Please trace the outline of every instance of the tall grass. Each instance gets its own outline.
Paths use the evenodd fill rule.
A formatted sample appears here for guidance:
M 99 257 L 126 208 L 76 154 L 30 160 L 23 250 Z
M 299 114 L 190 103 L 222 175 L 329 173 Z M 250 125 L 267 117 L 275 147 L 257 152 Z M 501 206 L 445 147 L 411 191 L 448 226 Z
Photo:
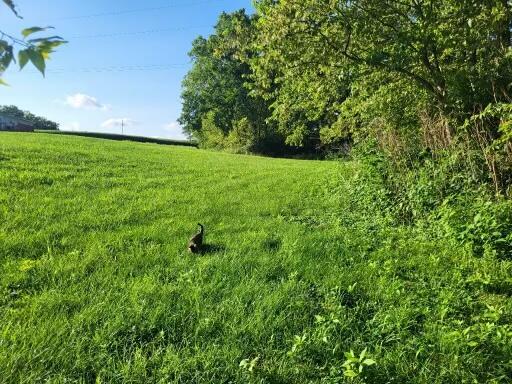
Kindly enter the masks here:
M 512 373 L 512 304 L 511 263 L 488 252 L 479 257 L 452 237 L 436 238 L 417 228 L 391 225 L 386 209 L 386 193 L 377 200 L 381 179 L 358 163 L 283 160 L 200 151 L 196 149 L 39 134 L 2 134 L 0 141 L 0 382 L 39 382 L 314 383 L 366 382 L 381 383 L 508 382 Z M 186 243 L 199 221 L 206 226 L 206 250 L 202 256 L 186 254 Z

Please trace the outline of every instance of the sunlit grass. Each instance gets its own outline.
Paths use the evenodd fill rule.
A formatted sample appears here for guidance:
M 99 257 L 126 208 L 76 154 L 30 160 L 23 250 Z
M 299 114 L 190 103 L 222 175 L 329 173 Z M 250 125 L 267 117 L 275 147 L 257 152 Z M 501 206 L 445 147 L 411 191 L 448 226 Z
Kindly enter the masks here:
M 449 242 L 432 241 L 408 228 L 387 228 L 371 217 L 348 224 L 355 217 L 364 218 L 366 212 L 356 212 L 345 197 L 357 166 L 351 163 L 287 160 L 233 155 L 186 148 L 38 134 L 1 134 L 0 146 L 0 382 L 180 382 L 184 383 L 251 382 L 260 383 L 343 382 L 354 368 L 357 382 L 507 382 L 512 369 L 510 362 L 512 348 L 510 262 L 472 256 L 466 249 Z M 199 221 L 206 226 L 206 252 L 199 256 L 186 253 L 187 242 Z M 359 364 L 350 357 L 369 359 L 359 374 Z

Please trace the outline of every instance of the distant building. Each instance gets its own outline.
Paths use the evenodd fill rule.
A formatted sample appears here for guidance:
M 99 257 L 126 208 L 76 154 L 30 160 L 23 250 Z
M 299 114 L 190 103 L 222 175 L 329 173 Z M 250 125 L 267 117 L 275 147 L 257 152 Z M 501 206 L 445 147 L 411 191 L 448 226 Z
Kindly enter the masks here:
M 26 132 L 30 132 L 34 131 L 34 127 L 33 123 L 25 119 L 19 118 L 0 112 L 0 131 L 13 131 Z

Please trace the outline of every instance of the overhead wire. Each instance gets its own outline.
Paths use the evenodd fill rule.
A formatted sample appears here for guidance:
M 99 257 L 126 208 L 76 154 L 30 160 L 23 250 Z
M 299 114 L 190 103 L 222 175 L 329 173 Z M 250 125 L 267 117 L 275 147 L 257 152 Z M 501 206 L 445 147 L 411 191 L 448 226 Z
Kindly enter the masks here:
M 210 28 L 210 26 L 204 25 L 202 26 L 195 26 L 168 28 L 154 29 L 138 31 L 117 32 L 113 33 L 106 33 L 86 35 L 82 35 L 70 36 L 69 39 L 93 39 L 97 38 L 120 37 L 151 34 L 167 32 L 176 31 L 184 31 L 189 30 L 206 28 Z
M 135 71 L 139 72 L 154 71 L 160 71 L 183 68 L 189 65 L 188 63 L 175 63 L 173 64 L 162 64 L 140 65 L 130 65 L 116 66 L 96 67 L 70 68 L 57 68 L 47 69 L 45 73 L 49 74 L 81 73 L 103 73 L 124 72 Z M 24 71 L 24 73 L 40 73 L 37 71 L 32 71 Z
M 119 66 L 95 67 L 73 68 L 59 68 L 47 69 L 45 73 L 52 74 L 79 73 L 102 73 L 123 72 L 136 71 L 140 72 L 149 71 L 162 71 L 187 67 L 190 63 L 176 63 L 172 64 L 133 65 Z M 133 13 L 148 12 L 187 6 L 191 6 L 223 2 L 228 0 L 204 0 L 200 1 L 191 1 L 180 3 L 175 3 L 159 6 L 134 9 L 120 10 L 93 14 L 62 17 L 53 20 L 72 20 L 111 16 L 115 16 Z M 173 31 L 177 31 L 206 28 L 212 27 L 205 25 L 203 26 L 196 26 L 167 28 L 122 32 L 70 36 L 69 39 L 89 39 L 130 36 L 152 34 Z M 40 73 L 37 71 L 29 71 L 23 73 Z M 10 72 L 12 74 L 18 72 Z
M 121 10 L 85 15 L 68 16 L 56 18 L 53 20 L 72 20 L 92 18 L 108 16 L 115 16 L 133 13 L 149 12 L 175 8 L 182 7 L 199 5 L 211 3 L 215 3 L 222 2 L 228 0 L 217 0 L 213 1 L 209 0 L 204 0 L 202 1 L 191 1 L 180 3 L 173 3 L 165 5 L 152 7 L 148 7 L 133 9 Z

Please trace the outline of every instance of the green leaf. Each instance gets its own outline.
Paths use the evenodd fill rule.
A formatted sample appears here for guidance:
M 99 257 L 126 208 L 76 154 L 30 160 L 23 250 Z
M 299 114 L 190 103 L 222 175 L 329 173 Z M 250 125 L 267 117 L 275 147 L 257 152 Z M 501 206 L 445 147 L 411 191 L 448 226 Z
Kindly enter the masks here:
M 10 46 L 8 42 L 4 40 L 0 40 L 0 54 L 7 50 L 9 46 Z
M 37 44 L 37 50 L 41 52 L 45 58 L 48 58 L 49 54 L 55 51 L 53 49 L 68 42 L 63 40 L 59 40 L 57 41 L 42 41 L 41 43 Z
M 49 37 L 37 38 L 28 40 L 29 43 L 34 44 L 44 42 L 61 42 L 65 40 L 62 37 L 58 36 L 51 36 Z
M 14 59 L 13 50 L 12 46 L 7 46 L 4 51 L 2 55 L 0 55 L 0 65 L 4 71 L 6 69 Z
M 345 370 L 344 372 L 344 376 L 352 378 L 356 377 L 358 375 L 355 371 L 351 370 Z
M 23 30 L 21 32 L 24 38 L 25 38 L 34 33 L 35 33 L 48 30 L 48 29 L 52 29 L 55 27 L 48 26 L 46 27 L 35 27 L 27 28 Z
M 16 9 L 16 7 L 12 0 L 2 0 L 11 10 L 18 18 L 22 18 L 18 13 Z
M 243 367 L 244 368 L 248 365 L 249 361 L 249 359 L 244 359 L 240 361 L 239 366 L 239 367 Z
M 31 48 L 26 50 L 29 59 L 32 63 L 43 75 L 44 77 L 45 73 L 45 69 L 46 65 L 45 60 L 41 52 Z
M 0 77 L 0 85 L 7 86 L 8 86 L 10 85 L 6 82 Z
M 372 359 L 371 359 L 368 358 L 363 361 L 364 366 L 365 365 L 370 366 L 376 364 L 376 361 Z
M 29 57 L 26 51 L 27 50 L 20 50 L 18 54 L 18 58 L 20 67 L 20 69 L 23 69 L 28 62 L 29 61 Z

